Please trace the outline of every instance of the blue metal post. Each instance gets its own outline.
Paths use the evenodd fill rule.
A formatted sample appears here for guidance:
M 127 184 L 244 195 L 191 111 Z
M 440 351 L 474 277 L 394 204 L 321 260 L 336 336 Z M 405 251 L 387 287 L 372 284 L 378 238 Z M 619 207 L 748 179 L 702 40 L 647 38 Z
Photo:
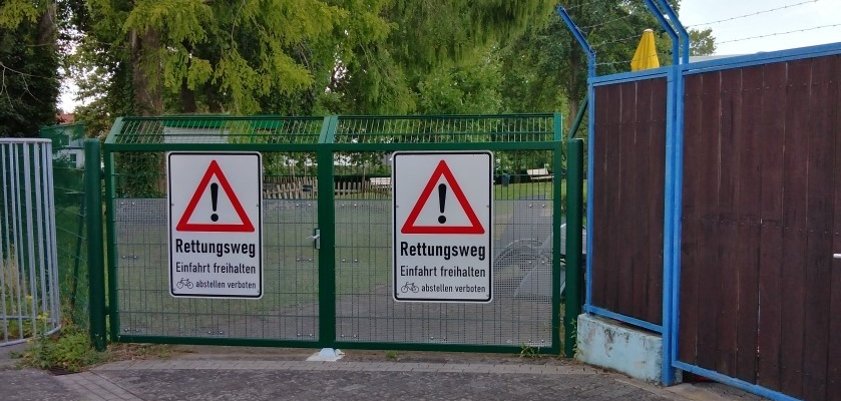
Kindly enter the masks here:
M 667 14 L 671 23 L 680 37 L 681 57 L 681 64 L 686 64 L 689 62 L 690 40 L 688 33 L 680 21 L 673 8 L 664 0 L 657 0 L 661 10 Z
M 587 255 L 593 255 L 592 244 L 592 235 L 593 207 L 592 202 L 593 184 L 593 161 L 594 143 L 595 99 L 593 83 L 588 81 L 588 94 L 587 98 L 589 114 L 588 115 L 588 133 L 587 182 L 587 219 L 586 223 L 587 241 L 586 245 Z M 587 40 L 585 36 L 569 15 L 564 7 L 559 5 L 556 9 L 557 14 L 561 17 L 586 55 L 588 60 L 588 77 L 591 81 L 596 75 L 596 57 L 595 52 Z M 592 280 L 592 257 L 586 257 L 586 279 L 585 306 L 591 305 Z
M 664 224 L 663 309 L 663 354 L 661 380 L 666 385 L 672 385 L 675 380 L 673 364 L 676 358 L 678 335 L 677 319 L 679 310 L 678 297 L 680 251 L 680 229 L 682 178 L 682 137 L 683 115 L 683 77 L 681 64 L 688 64 L 689 48 L 689 36 L 673 9 L 663 0 L 645 0 L 646 5 L 669 34 L 672 39 L 673 67 L 669 75 L 667 104 L 665 194 L 664 205 L 665 219 Z
M 576 40 L 579 44 L 586 55 L 588 60 L 588 77 L 594 77 L 596 74 L 596 57 L 594 51 L 586 39 L 585 35 L 575 23 L 567 12 L 563 6 L 559 5 L 556 9 L 557 14 L 561 17 Z
M 674 66 L 680 64 L 680 39 L 679 35 L 671 25 L 665 18 L 662 13 L 652 0 L 644 0 L 645 3 L 650 12 L 657 18 L 661 25 L 669 35 L 672 40 L 672 62 Z
M 670 289 L 671 315 L 669 331 L 670 336 L 668 353 L 672 366 L 677 359 L 679 335 L 679 321 L 680 317 L 679 300 L 681 265 L 681 254 L 680 250 L 682 234 L 682 199 L 683 177 L 684 131 L 684 104 L 685 90 L 684 73 L 686 65 L 674 68 L 675 92 L 675 109 L 673 162 L 674 174 L 673 213 L 672 236 L 673 250 L 671 271 L 672 277 L 672 283 L 663 289 Z M 673 375 L 673 369 L 669 370 Z
M 672 335 L 675 330 L 673 316 L 674 308 L 672 296 L 674 265 L 674 255 L 677 251 L 673 239 L 673 233 L 675 221 L 674 194 L 676 190 L 675 181 L 674 155 L 675 151 L 675 117 L 677 97 L 674 81 L 680 78 L 677 64 L 669 72 L 666 104 L 667 108 L 666 131 L 664 200 L 663 275 L 662 311 L 663 329 L 662 339 L 663 345 L 662 354 L 661 380 L 664 385 L 672 385 L 675 380 L 674 370 L 672 366 L 672 342 L 676 338 Z
M 588 134 L 587 147 L 588 151 L 587 160 L 587 173 L 586 177 L 587 193 L 586 200 L 587 204 L 585 229 L 586 233 L 586 280 L 585 303 L 585 311 L 592 303 L 592 264 L 594 255 L 593 238 L 593 214 L 594 207 L 593 203 L 594 185 L 594 173 L 595 136 L 594 132 L 595 128 L 595 87 L 591 82 L 588 86 L 588 107 L 589 111 L 588 122 Z

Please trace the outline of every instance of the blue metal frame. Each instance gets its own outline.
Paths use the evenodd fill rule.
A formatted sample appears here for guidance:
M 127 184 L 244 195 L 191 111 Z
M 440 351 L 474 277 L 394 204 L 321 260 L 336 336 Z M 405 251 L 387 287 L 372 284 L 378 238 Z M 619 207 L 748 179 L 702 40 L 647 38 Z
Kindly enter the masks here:
M 677 116 L 674 105 L 680 86 L 676 82 L 675 76 L 679 76 L 679 63 L 688 61 L 688 35 L 671 7 L 663 0 L 657 0 L 659 7 L 651 0 L 644 0 L 649 10 L 660 22 L 673 40 L 673 66 L 669 67 L 639 72 L 618 74 L 603 78 L 596 77 L 596 60 L 595 53 L 578 27 L 562 5 L 557 7 L 557 12 L 588 57 L 588 106 L 589 110 L 588 127 L 588 154 L 594 154 L 595 145 L 595 86 L 599 85 L 666 76 L 669 81 L 667 88 L 667 140 L 666 169 L 674 174 L 674 160 L 669 158 L 669 143 L 673 146 Z M 662 326 L 600 308 L 592 305 L 592 258 L 586 258 L 586 289 L 584 311 L 599 315 L 663 334 L 663 356 L 661 376 L 663 383 L 668 385 L 674 383 L 675 379 L 674 371 L 670 363 L 673 359 L 671 353 L 672 323 L 672 277 L 673 265 L 664 253 L 663 300 Z M 594 193 L 594 159 L 588 156 L 587 167 L 588 171 L 587 190 L 589 194 Z M 586 231 L 593 233 L 593 198 L 588 196 Z M 674 186 L 673 179 L 667 176 L 664 207 L 668 214 L 673 194 L 668 188 Z M 668 244 L 673 229 L 669 217 L 664 220 L 664 248 Z M 586 246 L 588 256 L 594 254 L 592 235 L 588 235 Z M 669 16 L 668 20 L 663 16 L 664 12 Z M 681 43 L 687 44 L 682 48 Z
M 589 156 L 594 153 L 594 127 L 595 105 L 594 86 L 591 81 L 596 77 L 596 58 L 595 53 L 581 30 L 575 23 L 562 5 L 556 6 L 556 12 L 562 19 L 580 46 L 587 57 L 588 63 L 588 94 L 587 98 L 588 106 L 588 138 L 587 143 Z M 584 310 L 589 312 L 588 307 L 591 303 L 592 286 L 591 257 L 586 258 L 585 302 Z M 593 194 L 593 178 L 594 164 L 592 157 L 587 157 L 587 194 Z M 587 204 L 585 232 L 592 233 L 593 210 L 592 205 L 592 198 L 588 196 Z M 593 255 L 593 242 L 589 233 L 586 237 L 586 255 Z
M 679 302 L 681 260 L 680 256 L 683 176 L 684 134 L 684 106 L 685 76 L 692 74 L 831 55 L 841 54 L 841 43 L 830 44 L 720 59 L 688 64 L 690 48 L 689 36 L 676 14 L 665 0 L 644 0 L 646 5 L 673 39 L 673 65 L 665 68 L 597 77 L 595 69 L 595 54 L 584 36 L 563 7 L 558 6 L 558 12 L 588 57 L 588 101 L 589 113 L 588 128 L 589 132 L 588 151 L 591 156 L 595 150 L 595 86 L 668 76 L 667 102 L 664 213 L 663 320 L 662 325 L 657 325 L 617 313 L 592 305 L 592 258 L 587 258 L 586 275 L 587 279 L 585 311 L 663 334 L 663 359 L 661 379 L 666 386 L 675 382 L 674 368 L 701 375 L 712 379 L 774 400 L 795 401 L 791 396 L 677 360 L 680 311 Z M 592 195 L 594 188 L 593 176 L 594 162 L 592 157 L 588 157 L 587 168 L 588 174 L 587 191 Z M 593 233 L 593 197 L 587 197 L 587 231 Z M 587 235 L 586 254 L 594 255 L 592 236 Z
M 590 313 L 629 324 L 642 328 L 649 331 L 662 334 L 663 332 L 663 326 L 651 323 L 646 321 L 621 314 L 590 304 L 586 304 L 584 307 L 584 311 Z
M 581 47 L 588 59 L 588 77 L 592 77 L 596 76 L 596 57 L 595 52 L 586 39 L 585 35 L 575 23 L 562 5 L 558 5 L 556 8 L 556 12 L 563 20 L 574 37 Z
M 723 58 L 693 63 L 683 66 L 682 70 L 684 75 L 695 74 L 719 70 L 752 66 L 774 62 L 790 61 L 802 59 L 833 55 L 841 53 L 841 42 L 836 43 L 825 44 L 794 49 L 790 49 L 771 52 L 759 53 L 748 55 Z
M 594 165 L 595 143 L 595 86 L 592 84 L 588 84 L 588 129 L 587 148 L 588 152 L 587 159 L 587 200 L 585 232 L 586 248 L 585 269 L 585 301 L 584 310 L 587 311 L 589 306 L 592 305 L 592 255 L 594 255 L 593 232 L 593 209 L 594 177 L 593 179 Z
M 590 82 L 592 87 L 657 78 L 667 78 L 666 121 L 665 133 L 666 137 L 665 159 L 664 206 L 664 236 L 663 281 L 664 289 L 662 299 L 662 324 L 659 325 L 592 305 L 590 280 L 586 281 L 588 285 L 587 301 L 584 307 L 584 311 L 636 326 L 654 332 L 663 334 L 663 350 L 661 380 L 666 385 L 675 383 L 675 373 L 671 366 L 671 361 L 673 316 L 672 287 L 673 263 L 669 263 L 673 252 L 673 207 L 674 191 L 669 190 L 676 187 L 677 171 L 673 155 L 679 143 L 676 130 L 680 123 L 677 116 L 679 108 L 675 105 L 678 94 L 676 83 L 679 72 L 674 66 L 629 73 L 622 73 L 592 78 Z M 591 266 L 588 266 L 588 277 L 591 277 Z M 588 214 L 588 221 L 593 219 Z M 589 206 L 588 213 L 593 209 Z
M 682 117 L 682 108 L 678 109 L 677 105 L 683 96 L 677 81 L 682 81 L 679 66 L 675 66 L 668 75 L 667 90 L 666 130 L 664 196 L 663 270 L 662 323 L 664 327 L 661 378 L 662 382 L 666 385 L 671 385 L 676 381 L 675 372 L 671 365 L 673 358 L 672 350 L 675 339 L 675 328 L 674 313 L 677 309 L 672 294 L 674 287 L 675 255 L 679 253 L 679 242 L 675 245 L 674 236 L 676 221 L 680 221 L 680 214 L 674 208 L 675 193 L 681 192 L 678 185 L 679 173 L 676 164 L 675 154 L 680 145 L 678 139 L 681 135 L 677 128 Z
M 675 147 L 672 152 L 672 164 L 675 177 L 671 188 L 672 194 L 672 221 L 671 244 L 666 244 L 667 248 L 673 250 L 671 257 L 672 273 L 669 295 L 672 309 L 670 327 L 663 329 L 669 335 L 669 350 L 670 366 L 706 377 L 725 384 L 745 390 L 770 399 L 784 401 L 793 401 L 797 399 L 782 393 L 754 384 L 727 376 L 723 374 L 678 360 L 679 327 L 680 315 L 680 289 L 681 257 L 680 252 L 682 229 L 681 219 L 682 213 L 683 165 L 684 145 L 684 102 L 682 98 L 685 91 L 685 77 L 688 75 L 730 69 L 747 67 L 776 62 L 792 61 L 809 58 L 841 54 L 841 42 L 815 46 L 713 60 L 679 66 L 676 78 L 677 92 L 682 97 L 674 100 L 676 111 Z M 664 336 L 664 355 L 666 350 Z
M 676 30 L 679 38 L 680 46 L 680 63 L 674 63 L 677 64 L 686 64 L 689 62 L 690 44 L 690 39 L 688 33 L 672 7 L 664 0 L 657 0 L 657 4 L 659 5 L 658 11 L 661 13 L 659 18 L 662 17 L 662 13 L 665 13 L 668 17 L 668 21 L 672 28 Z
M 668 33 L 672 40 L 672 64 L 677 65 L 681 63 L 681 53 L 680 40 L 681 38 L 669 22 L 663 15 L 662 11 L 655 4 L 653 0 L 644 0 L 645 3 L 649 10 L 658 20 Z
M 777 401 L 802 401 L 800 400 L 779 392 L 768 389 L 767 388 L 724 375 L 717 372 L 705 369 L 679 361 L 676 361 L 673 366 L 682 370 L 688 372 L 709 378 L 718 382 L 747 391 L 766 398 Z
M 654 69 L 650 69 L 634 72 L 625 72 L 602 76 L 594 77 L 589 80 L 589 83 L 596 86 L 602 86 L 602 85 L 637 81 L 646 79 L 666 77 L 673 69 L 672 67 L 661 67 Z

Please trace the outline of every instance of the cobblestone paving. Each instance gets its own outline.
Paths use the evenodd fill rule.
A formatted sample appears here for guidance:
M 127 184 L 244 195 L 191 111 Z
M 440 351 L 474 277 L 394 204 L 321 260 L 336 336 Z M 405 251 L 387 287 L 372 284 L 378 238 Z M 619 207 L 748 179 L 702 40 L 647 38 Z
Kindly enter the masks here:
M 327 400 L 606 400 L 677 400 L 682 401 L 759 399 L 733 396 L 724 398 L 714 393 L 672 391 L 632 380 L 617 374 L 607 373 L 581 365 L 490 364 L 486 363 L 326 362 L 186 359 L 180 360 L 127 361 L 108 364 L 85 373 L 56 377 L 56 381 L 68 389 L 66 398 L 37 397 L 15 398 L 11 400 L 79 400 L 83 401 L 194 400 Z
M 236 347 L 177 346 L 173 348 L 171 358 L 115 362 L 97 367 L 90 371 L 71 375 L 53 376 L 46 372 L 28 369 L 18 370 L 11 364 L 0 364 L 0 401 L 140 401 L 163 400 L 230 400 L 234 401 L 305 400 L 602 400 L 750 401 L 757 401 L 761 398 L 716 383 L 690 384 L 662 388 L 565 359 L 552 357 L 520 358 L 511 355 L 420 352 L 401 352 L 393 359 L 387 359 L 381 351 L 352 351 L 338 362 L 314 362 L 304 361 L 314 350 Z
M 0 400 L 7 401 L 75 401 L 85 399 L 81 394 L 76 394 L 71 392 L 55 379 L 55 377 L 44 371 L 29 369 L 20 370 L 10 369 L 0 369 Z

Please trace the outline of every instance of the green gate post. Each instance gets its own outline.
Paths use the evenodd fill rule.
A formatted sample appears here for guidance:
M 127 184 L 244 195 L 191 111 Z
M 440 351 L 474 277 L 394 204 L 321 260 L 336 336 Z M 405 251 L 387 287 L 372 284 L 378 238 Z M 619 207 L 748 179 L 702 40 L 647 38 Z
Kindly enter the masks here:
M 88 246 L 89 280 L 89 325 L 91 342 L 97 351 L 104 351 L 106 347 L 106 307 L 105 290 L 104 255 L 102 229 L 103 229 L 102 214 L 101 181 L 102 177 L 100 168 L 100 142 L 96 139 L 87 139 L 85 143 L 85 182 L 84 193 L 87 204 L 86 209 Z
M 317 185 L 318 225 L 320 240 L 318 252 L 319 308 L 319 343 L 324 347 L 334 347 L 336 340 L 336 286 L 335 263 L 335 212 L 334 189 L 333 154 L 331 145 L 337 123 L 337 116 L 325 117 L 317 151 Z
M 564 323 L 565 333 L 564 350 L 566 357 L 574 357 L 577 337 L 577 318 L 581 311 L 581 272 L 582 239 L 583 174 L 583 139 L 577 138 L 568 141 L 567 212 L 566 243 L 566 297 Z

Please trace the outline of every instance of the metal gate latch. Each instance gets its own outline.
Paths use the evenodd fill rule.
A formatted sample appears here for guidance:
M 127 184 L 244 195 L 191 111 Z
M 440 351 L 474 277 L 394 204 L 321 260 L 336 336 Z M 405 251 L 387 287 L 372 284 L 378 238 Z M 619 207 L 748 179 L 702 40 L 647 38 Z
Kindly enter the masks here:
M 320 249 L 320 229 L 314 229 L 313 231 L 313 235 L 309 236 L 308 239 L 313 240 L 313 244 L 315 249 Z

